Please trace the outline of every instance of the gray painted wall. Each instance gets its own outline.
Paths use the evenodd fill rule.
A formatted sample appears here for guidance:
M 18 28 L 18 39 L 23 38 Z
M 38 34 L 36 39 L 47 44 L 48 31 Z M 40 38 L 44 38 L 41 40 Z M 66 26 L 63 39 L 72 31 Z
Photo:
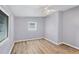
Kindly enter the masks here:
M 44 36 L 44 28 L 45 26 L 44 25 L 45 21 L 44 23 L 44 18 L 39 17 L 41 18 L 37 17 L 30 17 L 20 18 L 22 17 L 18 18 L 20 17 L 15 17 L 15 22 L 14 20 L 15 26 L 14 24 L 15 30 L 15 40 L 20 40 L 24 39 L 25 40 L 26 39 L 39 38 Z M 37 31 L 28 31 L 28 28 L 27 25 L 28 27 L 27 22 L 28 22 L 31 21 L 37 22 Z
M 79 6 L 74 8 L 73 8 L 64 12 L 63 17 L 63 41 L 66 43 L 70 44 L 74 46 L 79 47 Z
M 54 13 L 51 15 L 47 17 L 45 21 L 46 21 L 45 24 L 45 37 L 50 40 L 56 43 L 58 42 L 58 26 L 59 22 L 58 24 L 59 20 L 58 17 L 59 19 L 59 15 L 57 11 L 56 13 Z
M 0 10 L 4 11 L 7 15 L 8 13 L 9 19 L 9 24 L 8 33 L 8 37 L 4 40 L 6 41 L 1 42 L 0 45 L 0 54 L 4 54 L 2 53 L 6 54 L 10 53 L 10 49 L 11 49 L 13 43 L 14 33 L 14 26 L 13 22 L 14 22 L 13 16 L 7 8 L 8 7 L 2 6 L 0 6 Z
M 57 12 L 47 17 L 46 19 L 45 26 L 46 24 L 45 29 L 45 37 L 49 39 L 51 41 L 56 42 L 54 43 L 59 43 L 63 42 L 71 45 L 75 47 L 79 47 L 79 6 L 76 7 L 68 10 L 67 10 L 63 12 Z
M 58 14 L 58 20 L 59 18 L 58 23 L 58 36 L 59 42 L 60 44 L 63 40 L 63 11 L 59 11 Z

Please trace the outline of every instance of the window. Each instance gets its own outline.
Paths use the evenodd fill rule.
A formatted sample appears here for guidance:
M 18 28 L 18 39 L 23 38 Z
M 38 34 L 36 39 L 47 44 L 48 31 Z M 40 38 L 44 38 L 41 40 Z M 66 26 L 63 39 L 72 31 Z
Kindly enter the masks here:
M 28 22 L 28 30 L 32 31 L 36 31 L 37 29 L 37 22 Z
M 4 12 L 0 10 L 0 42 L 1 42 L 7 38 L 8 36 L 8 17 Z

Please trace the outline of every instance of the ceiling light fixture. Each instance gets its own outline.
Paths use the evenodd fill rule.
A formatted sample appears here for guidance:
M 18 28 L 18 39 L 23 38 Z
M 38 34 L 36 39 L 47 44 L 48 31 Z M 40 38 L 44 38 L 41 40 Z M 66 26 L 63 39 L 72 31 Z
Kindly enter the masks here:
M 45 16 L 49 15 L 57 11 L 53 9 L 48 8 L 51 6 L 46 6 L 46 7 L 42 9 L 42 14 Z

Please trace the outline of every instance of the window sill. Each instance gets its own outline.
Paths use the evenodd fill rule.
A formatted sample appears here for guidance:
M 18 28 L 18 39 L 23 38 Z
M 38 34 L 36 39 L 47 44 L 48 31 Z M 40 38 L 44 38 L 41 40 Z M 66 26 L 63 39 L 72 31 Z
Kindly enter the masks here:
M 0 41 L 0 46 L 2 46 L 5 42 L 9 40 L 7 37 L 6 39 L 1 42 Z

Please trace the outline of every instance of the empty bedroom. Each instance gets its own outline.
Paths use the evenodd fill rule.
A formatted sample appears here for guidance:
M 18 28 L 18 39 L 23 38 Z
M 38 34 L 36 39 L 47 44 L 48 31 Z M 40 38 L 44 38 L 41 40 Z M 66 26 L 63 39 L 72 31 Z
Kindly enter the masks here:
M 79 6 L 77 5 L 0 5 L 0 54 L 79 54 Z

